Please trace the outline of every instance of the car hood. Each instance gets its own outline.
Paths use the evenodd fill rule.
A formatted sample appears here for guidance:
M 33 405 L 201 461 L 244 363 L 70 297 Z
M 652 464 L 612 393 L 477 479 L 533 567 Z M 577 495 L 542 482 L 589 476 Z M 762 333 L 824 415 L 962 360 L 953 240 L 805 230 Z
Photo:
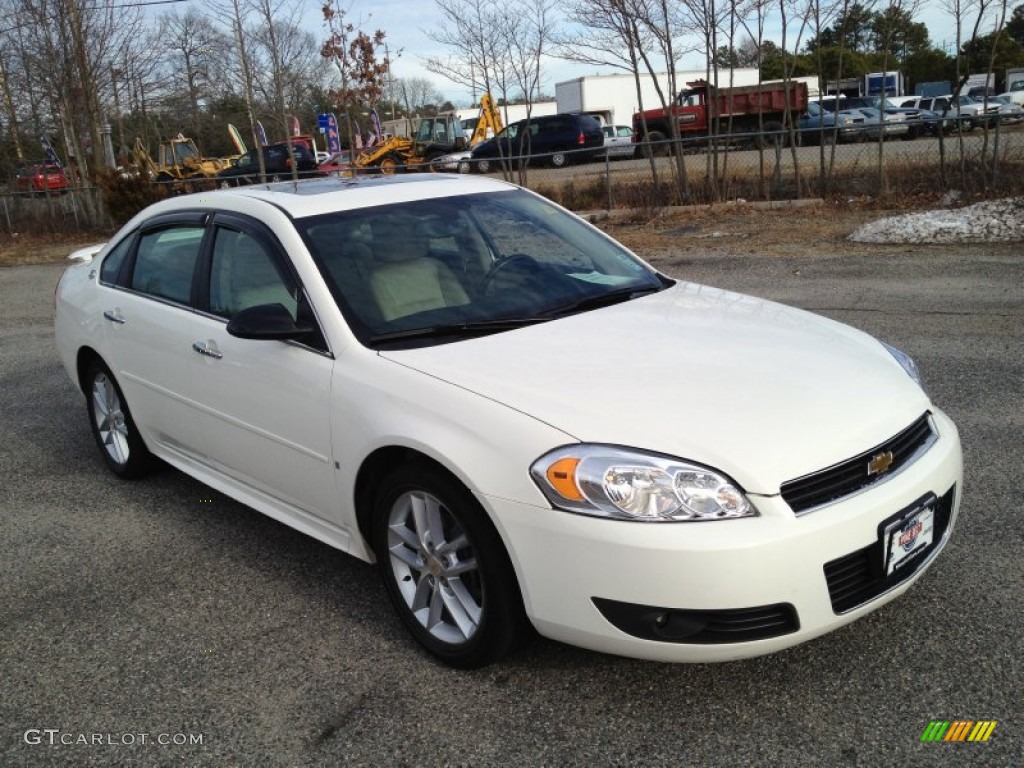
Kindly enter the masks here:
M 621 445 L 672 455 L 714 467 L 729 474 L 750 493 L 777 494 L 781 483 L 830 466 L 876 446 L 906 427 L 930 407 L 926 396 L 878 341 L 843 324 L 783 305 L 694 284 L 679 284 L 662 292 L 614 306 L 480 338 L 411 350 L 380 351 L 383 357 L 505 405 L 559 429 L 578 441 Z

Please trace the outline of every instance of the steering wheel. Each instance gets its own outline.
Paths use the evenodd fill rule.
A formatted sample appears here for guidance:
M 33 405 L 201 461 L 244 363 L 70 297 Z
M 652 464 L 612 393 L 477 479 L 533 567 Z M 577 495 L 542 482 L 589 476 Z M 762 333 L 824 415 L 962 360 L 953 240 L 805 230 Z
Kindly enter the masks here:
M 490 293 L 496 279 L 507 270 L 515 268 L 519 270 L 524 274 L 537 273 L 540 269 L 540 264 L 530 255 L 523 253 L 515 253 L 495 263 L 482 278 L 481 291 L 485 296 Z

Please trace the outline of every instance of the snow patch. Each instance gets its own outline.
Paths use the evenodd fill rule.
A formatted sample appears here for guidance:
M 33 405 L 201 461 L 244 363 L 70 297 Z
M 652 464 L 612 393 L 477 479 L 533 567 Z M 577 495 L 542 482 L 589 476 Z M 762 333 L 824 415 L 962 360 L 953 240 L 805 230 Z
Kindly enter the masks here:
M 890 217 L 863 225 L 853 232 L 848 239 L 856 242 L 875 243 L 955 243 L 1012 242 L 1024 240 L 1024 198 L 1011 198 L 1002 200 L 986 201 L 958 209 L 927 211 Z

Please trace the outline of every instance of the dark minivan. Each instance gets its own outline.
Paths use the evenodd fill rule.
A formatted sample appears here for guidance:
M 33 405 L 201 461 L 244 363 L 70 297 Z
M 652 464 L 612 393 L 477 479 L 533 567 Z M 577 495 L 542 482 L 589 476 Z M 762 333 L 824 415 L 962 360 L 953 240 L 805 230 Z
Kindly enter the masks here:
M 473 164 L 478 171 L 486 173 L 496 168 L 501 159 L 511 159 L 515 161 L 528 157 L 529 162 L 544 162 L 556 167 L 562 167 L 571 163 L 587 162 L 603 152 L 604 139 L 600 123 L 588 114 L 560 114 L 535 117 L 510 124 L 493 138 L 478 145 L 472 152 Z
M 257 150 L 253 149 L 243 154 L 229 167 L 219 172 L 217 176 L 225 185 L 234 186 L 259 182 L 259 161 L 256 154 Z M 262 147 L 267 181 L 287 180 L 292 177 L 292 163 L 287 143 L 283 142 Z M 299 177 L 320 176 L 325 175 L 319 172 L 315 157 L 307 147 L 301 144 L 292 144 L 292 150 Z

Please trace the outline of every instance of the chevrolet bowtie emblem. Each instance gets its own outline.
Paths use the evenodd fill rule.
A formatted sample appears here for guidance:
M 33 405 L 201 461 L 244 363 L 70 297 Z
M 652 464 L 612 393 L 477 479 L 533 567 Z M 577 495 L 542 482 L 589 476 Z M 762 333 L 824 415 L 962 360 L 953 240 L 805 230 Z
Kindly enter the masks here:
M 882 474 L 888 471 L 894 460 L 893 452 L 887 451 L 872 457 L 867 466 L 867 473 L 869 476 Z

